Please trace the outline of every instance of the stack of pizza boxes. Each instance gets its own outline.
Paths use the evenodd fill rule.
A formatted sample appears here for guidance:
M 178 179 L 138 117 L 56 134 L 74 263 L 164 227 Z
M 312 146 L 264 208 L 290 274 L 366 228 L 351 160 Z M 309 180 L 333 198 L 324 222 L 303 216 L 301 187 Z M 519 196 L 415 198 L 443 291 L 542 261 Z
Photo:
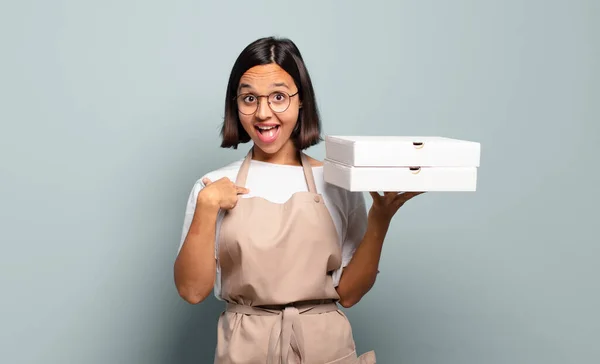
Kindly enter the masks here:
M 418 191 L 475 191 L 477 186 L 477 172 L 480 162 L 480 143 L 476 142 L 436 136 L 325 136 L 326 157 L 324 163 L 324 178 L 326 182 L 351 191 L 407 192 Z

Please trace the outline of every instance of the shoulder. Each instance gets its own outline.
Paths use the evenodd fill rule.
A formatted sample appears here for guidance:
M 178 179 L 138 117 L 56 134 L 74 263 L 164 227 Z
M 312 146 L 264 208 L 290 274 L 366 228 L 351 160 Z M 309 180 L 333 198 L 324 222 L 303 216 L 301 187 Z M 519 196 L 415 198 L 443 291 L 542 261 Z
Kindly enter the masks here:
M 335 185 L 327 183 L 324 178 L 324 170 L 321 163 L 320 167 L 319 165 L 313 166 L 313 173 L 317 187 L 319 193 L 323 195 L 325 199 L 330 201 L 330 204 L 342 214 L 347 216 L 356 210 L 366 208 L 366 203 L 364 195 L 362 192 L 349 191 Z
M 234 181 L 243 161 L 241 160 L 237 160 L 224 166 L 214 170 L 208 172 L 200 177 L 197 181 L 198 182 L 202 183 L 202 180 L 206 178 L 212 181 L 215 181 L 225 177 L 230 179 Z
M 323 166 L 323 162 L 310 156 L 307 154 L 305 154 L 312 168 L 313 167 L 321 167 Z
M 192 190 L 192 195 L 197 195 L 201 189 L 205 187 L 203 180 L 206 178 L 213 182 L 226 177 L 233 181 L 236 177 L 242 163 L 242 160 L 237 160 L 217 169 L 209 171 L 204 174 L 199 176 L 194 183 Z
M 365 201 L 364 196 L 362 192 L 353 192 L 325 182 L 324 177 L 324 162 L 305 154 L 313 170 L 316 184 L 321 187 L 322 193 L 338 201 L 347 204 L 351 208 L 362 205 L 364 205 Z

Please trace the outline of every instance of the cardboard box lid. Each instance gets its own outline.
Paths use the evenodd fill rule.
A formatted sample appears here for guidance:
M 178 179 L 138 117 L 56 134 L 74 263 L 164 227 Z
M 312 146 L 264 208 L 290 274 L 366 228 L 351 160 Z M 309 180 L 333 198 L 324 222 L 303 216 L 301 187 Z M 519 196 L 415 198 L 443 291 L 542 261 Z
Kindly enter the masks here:
M 344 136 L 332 135 L 325 137 L 326 158 L 336 162 L 352 166 L 395 167 L 480 167 L 480 143 L 438 136 Z

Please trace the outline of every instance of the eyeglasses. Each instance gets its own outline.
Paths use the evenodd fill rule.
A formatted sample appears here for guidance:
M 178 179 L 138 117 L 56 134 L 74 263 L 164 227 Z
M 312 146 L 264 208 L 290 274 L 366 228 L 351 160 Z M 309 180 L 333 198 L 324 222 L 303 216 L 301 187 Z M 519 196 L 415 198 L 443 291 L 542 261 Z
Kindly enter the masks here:
M 260 102 L 260 98 L 267 97 L 267 102 L 272 111 L 276 113 L 281 113 L 286 111 L 290 104 L 291 97 L 297 96 L 298 92 L 291 95 L 285 92 L 277 91 L 267 95 L 254 95 L 250 93 L 241 94 L 235 97 L 237 101 L 238 110 L 243 114 L 248 115 L 254 114 L 257 110 Z

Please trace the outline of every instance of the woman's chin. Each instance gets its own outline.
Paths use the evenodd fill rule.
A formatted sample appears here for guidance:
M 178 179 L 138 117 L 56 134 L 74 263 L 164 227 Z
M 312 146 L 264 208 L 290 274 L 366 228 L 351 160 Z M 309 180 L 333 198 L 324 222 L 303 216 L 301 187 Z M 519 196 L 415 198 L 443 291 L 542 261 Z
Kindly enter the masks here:
M 267 144 L 263 143 L 259 140 L 254 140 L 254 145 L 263 153 L 267 155 L 275 155 L 281 148 L 281 146 L 277 143 L 269 143 Z
M 282 141 L 283 136 L 279 135 L 276 135 L 275 138 L 265 138 L 259 135 L 254 134 L 252 138 L 255 146 L 259 148 L 262 152 L 266 154 L 273 155 L 279 152 L 285 144 Z

